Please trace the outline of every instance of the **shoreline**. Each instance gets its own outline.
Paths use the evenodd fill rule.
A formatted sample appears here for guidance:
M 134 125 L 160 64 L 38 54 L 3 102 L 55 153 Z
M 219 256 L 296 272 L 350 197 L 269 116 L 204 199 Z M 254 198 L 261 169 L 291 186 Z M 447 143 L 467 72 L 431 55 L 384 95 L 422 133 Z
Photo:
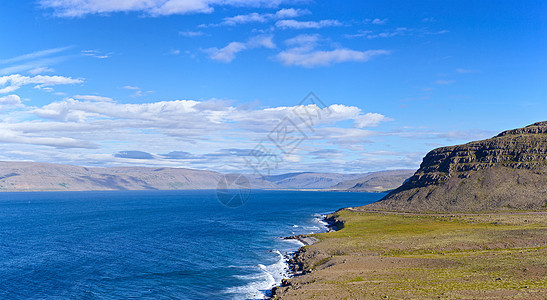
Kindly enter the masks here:
M 301 240 L 310 236 L 316 238 L 318 242 L 301 248 L 295 252 L 290 262 L 291 279 L 283 279 L 282 285 L 273 288 L 269 299 L 330 299 L 339 298 L 358 299 L 397 298 L 448 298 L 452 299 L 467 298 L 481 299 L 502 298 L 536 298 L 547 293 L 547 238 L 544 234 L 547 229 L 547 211 L 463 213 L 452 212 L 431 214 L 389 212 L 372 210 L 342 209 L 323 218 L 332 229 L 328 234 L 294 236 L 290 238 Z M 408 280 L 416 277 L 420 280 Z
M 282 279 L 281 283 L 271 288 L 265 295 L 264 299 L 268 300 L 275 299 L 276 290 L 283 287 L 286 287 L 289 279 L 306 274 L 302 268 L 303 264 L 300 257 L 301 253 L 304 252 L 305 247 L 310 246 L 320 241 L 319 239 L 313 236 L 318 233 L 311 233 L 309 234 L 300 234 L 280 238 L 284 240 L 295 240 L 303 244 L 302 246 L 292 253 L 288 253 L 285 257 L 285 262 L 288 266 L 288 270 L 289 277 Z M 320 233 L 326 233 L 339 230 L 340 225 L 332 216 L 335 212 L 326 214 L 322 214 L 320 221 L 326 224 L 322 224 L 327 231 Z

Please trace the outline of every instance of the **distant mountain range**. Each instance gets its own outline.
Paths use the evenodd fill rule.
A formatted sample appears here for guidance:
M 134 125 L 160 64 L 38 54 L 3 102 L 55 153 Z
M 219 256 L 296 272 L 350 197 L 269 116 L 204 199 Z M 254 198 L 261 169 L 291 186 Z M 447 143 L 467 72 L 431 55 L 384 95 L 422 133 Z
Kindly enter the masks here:
M 388 171 L 383 171 L 370 173 L 362 177 L 355 179 L 341 182 L 329 188 L 331 190 L 345 191 L 362 192 L 383 192 L 395 189 L 400 186 L 409 178 L 414 174 L 415 170 L 392 170 Z
M 504 209 L 547 210 L 547 120 L 522 128 L 505 131 L 490 139 L 468 143 L 463 145 L 439 148 L 432 151 L 425 156 L 419 170 L 401 186 L 379 201 L 365 207 L 373 209 L 417 211 L 484 211 Z
M 28 162 L 0 162 L 0 191 L 92 191 L 115 190 L 181 190 L 216 189 L 219 181 L 225 175 L 217 172 L 179 168 L 122 167 L 102 168 L 92 168 L 69 165 Z M 355 174 L 320 173 L 303 172 L 261 177 L 253 175 L 245 175 L 252 189 L 270 189 L 327 190 L 380 192 L 394 189 L 401 185 L 405 179 L 411 176 L 414 171 L 404 170 L 371 173 Z

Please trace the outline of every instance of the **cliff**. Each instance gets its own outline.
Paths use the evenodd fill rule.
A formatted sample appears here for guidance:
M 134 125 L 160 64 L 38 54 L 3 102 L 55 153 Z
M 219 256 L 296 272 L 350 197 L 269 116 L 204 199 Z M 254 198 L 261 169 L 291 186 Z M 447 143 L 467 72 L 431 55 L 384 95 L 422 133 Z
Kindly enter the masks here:
M 522 128 L 505 131 L 490 139 L 472 142 L 462 145 L 438 148 L 428 153 L 424 158 L 419 170 L 401 186 L 376 203 L 365 206 L 369 209 L 420 211 L 483 211 L 505 209 L 547 209 L 547 120 Z

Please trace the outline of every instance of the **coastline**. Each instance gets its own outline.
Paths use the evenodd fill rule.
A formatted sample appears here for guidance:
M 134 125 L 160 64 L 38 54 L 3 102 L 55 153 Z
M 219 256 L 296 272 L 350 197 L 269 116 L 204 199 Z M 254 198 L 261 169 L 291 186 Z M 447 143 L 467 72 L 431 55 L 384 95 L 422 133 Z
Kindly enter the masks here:
M 408 214 L 352 208 L 340 210 L 324 218 L 332 228 L 332 232 L 310 235 L 318 238 L 318 242 L 301 248 L 295 252 L 290 262 L 292 278 L 283 280 L 282 285 L 274 288 L 269 299 L 346 299 L 409 298 L 475 299 L 508 298 L 538 299 L 547 292 L 547 238 L 544 234 L 547 229 L 547 211 L 492 212 L 471 214 L 465 213 Z
M 320 241 L 315 235 L 318 233 L 311 233 L 307 234 L 299 234 L 281 238 L 284 240 L 294 240 L 299 242 L 304 245 L 292 253 L 288 253 L 285 257 L 285 262 L 288 266 L 289 277 L 282 279 L 281 283 L 275 286 L 266 293 L 265 298 L 267 300 L 276 299 L 276 291 L 280 288 L 288 286 L 289 279 L 306 274 L 304 267 L 304 255 L 306 247 L 313 245 Z M 343 223 L 341 223 L 333 217 L 334 212 L 326 214 L 321 214 L 320 223 L 322 221 L 325 231 L 321 233 L 327 233 L 338 230 L 343 227 Z

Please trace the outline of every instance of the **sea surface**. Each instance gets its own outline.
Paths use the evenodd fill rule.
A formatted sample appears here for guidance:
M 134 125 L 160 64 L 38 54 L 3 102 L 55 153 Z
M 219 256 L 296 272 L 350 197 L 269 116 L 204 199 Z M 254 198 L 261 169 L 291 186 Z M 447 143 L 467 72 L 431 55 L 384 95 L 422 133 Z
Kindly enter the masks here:
M 252 191 L 243 206 L 230 208 L 220 202 L 215 191 L 143 191 L 0 193 L 0 299 L 262 299 L 269 289 L 287 275 L 286 264 L 282 256 L 301 247 L 299 242 L 278 238 L 289 235 L 325 231 L 320 216 L 344 207 L 368 204 L 381 198 L 383 194 L 327 192 Z

